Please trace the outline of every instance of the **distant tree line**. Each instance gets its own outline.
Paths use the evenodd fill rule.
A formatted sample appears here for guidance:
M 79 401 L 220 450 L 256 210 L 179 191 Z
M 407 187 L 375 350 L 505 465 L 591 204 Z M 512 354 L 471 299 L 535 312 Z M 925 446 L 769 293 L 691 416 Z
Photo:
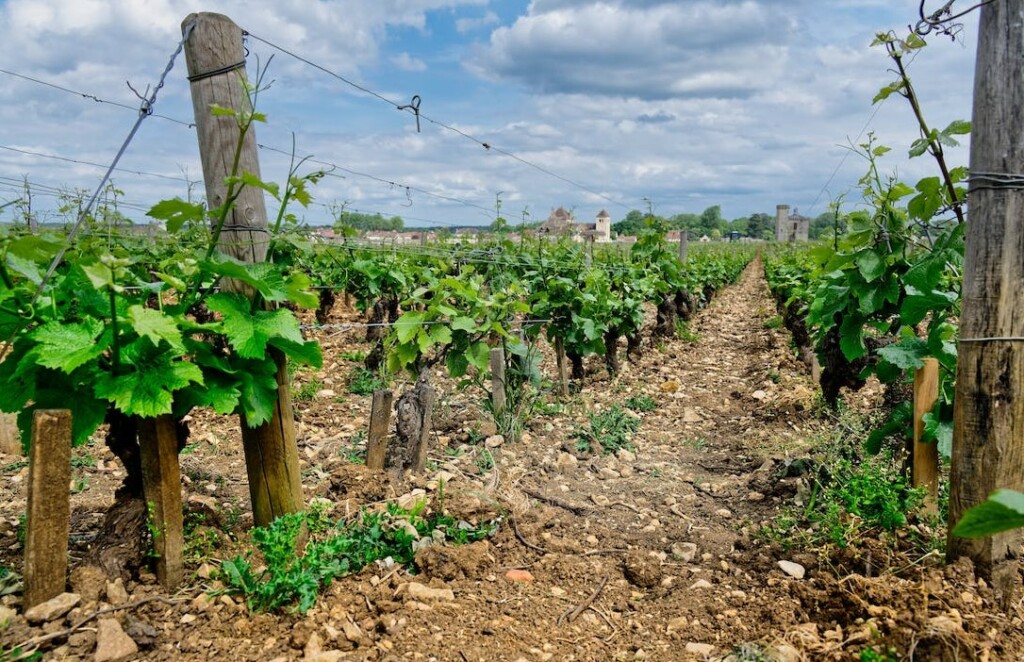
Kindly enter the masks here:
M 682 213 L 666 217 L 647 214 L 639 210 L 630 210 L 622 220 L 612 224 L 612 231 L 619 235 L 636 235 L 647 226 L 653 225 L 667 231 L 685 229 L 689 230 L 691 239 L 706 235 L 713 239 L 718 239 L 732 232 L 739 232 L 741 236 L 767 240 L 774 238 L 776 221 L 774 214 L 758 213 L 730 220 L 723 218 L 719 204 L 707 208 L 701 213 Z M 809 228 L 809 238 L 813 240 L 832 236 L 837 228 L 836 218 L 834 212 L 828 211 L 812 219 Z M 838 221 L 838 232 L 841 236 L 846 231 L 847 223 L 845 215 L 840 214 Z
M 340 209 L 336 211 L 334 229 L 340 233 L 349 234 L 353 232 L 380 231 L 402 231 L 404 227 L 404 221 L 400 216 L 384 217 L 381 213 L 369 214 Z

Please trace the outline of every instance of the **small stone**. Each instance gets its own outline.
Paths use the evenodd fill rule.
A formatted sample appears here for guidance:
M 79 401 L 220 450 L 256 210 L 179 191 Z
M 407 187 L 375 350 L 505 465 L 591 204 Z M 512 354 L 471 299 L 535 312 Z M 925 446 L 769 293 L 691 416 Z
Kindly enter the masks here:
M 17 614 L 17 612 L 12 608 L 5 605 L 0 605 L 0 629 L 5 627 L 13 621 Z
M 72 593 L 63 593 L 59 595 L 35 606 L 27 610 L 24 615 L 25 618 L 28 623 L 35 625 L 52 621 L 62 617 L 81 602 L 81 598 L 78 594 Z
M 197 571 L 197 576 L 202 579 L 207 580 L 211 579 L 213 573 L 213 569 L 211 565 L 205 562 L 200 565 Z
M 435 589 L 416 582 L 409 582 L 406 589 L 409 596 L 412 600 L 429 601 L 453 601 L 455 597 L 452 589 Z
M 747 494 L 747 501 L 758 502 L 765 500 L 765 495 L 759 492 L 753 491 Z
M 778 566 L 788 575 L 799 580 L 804 578 L 806 571 L 805 567 L 800 564 L 784 560 L 778 561 Z
M 561 452 L 558 456 L 555 462 L 556 467 L 563 473 L 576 468 L 578 465 L 578 459 L 572 454 L 565 452 Z
M 686 652 L 696 655 L 706 656 L 711 654 L 715 649 L 714 645 L 694 642 L 688 642 L 685 647 Z
M 103 570 L 96 566 L 85 565 L 79 567 L 72 571 L 69 580 L 73 592 L 79 595 L 85 603 L 97 602 L 103 596 L 107 581 L 107 577 Z
M 691 590 L 696 589 L 713 588 L 712 584 L 706 580 L 702 579 L 698 580 L 692 585 L 690 587 Z
M 598 478 L 602 480 L 609 480 L 619 478 L 621 477 L 621 474 L 617 471 L 608 467 L 603 467 L 598 473 Z
M 193 608 L 199 611 L 205 611 L 210 607 L 214 600 L 213 596 L 204 593 L 197 596 L 192 600 L 191 604 Z
M 189 624 L 197 620 L 197 616 L 193 614 L 186 614 L 181 617 L 179 622 L 185 625 Z
M 670 635 L 684 629 L 688 626 L 688 618 L 681 616 L 672 619 L 668 622 L 667 629 L 667 634 Z
M 130 659 L 138 653 L 138 647 L 134 640 L 125 633 L 116 619 L 100 619 L 97 624 L 95 662 L 120 662 Z
M 129 614 L 125 616 L 124 630 L 126 634 L 134 640 L 136 644 L 145 647 L 149 647 L 154 644 L 159 634 L 155 627 L 144 621 Z
M 701 416 L 697 413 L 695 408 L 689 407 L 684 408 L 683 423 L 697 423 L 702 421 Z
M 485 439 L 485 446 L 491 449 L 499 447 L 504 444 L 505 440 L 504 436 L 499 434 L 494 435 L 490 436 Z
M 348 619 L 346 619 L 342 622 L 342 626 L 345 638 L 352 643 L 359 643 L 366 639 L 366 636 L 360 627 L 355 623 Z
M 655 559 L 637 550 L 628 553 L 623 560 L 623 572 L 628 581 L 641 588 L 653 588 L 661 582 L 663 572 L 659 562 Z
M 511 569 L 505 575 L 506 579 L 515 582 L 533 582 L 535 578 L 529 571 L 521 569 Z
M 566 595 L 566 591 L 559 587 L 551 587 L 550 592 L 552 596 L 557 597 L 561 597 Z
M 768 396 L 766 392 L 762 390 L 755 390 L 751 395 L 752 398 L 756 400 L 761 401 L 765 400 Z
M 715 515 L 722 518 L 730 518 L 734 515 L 730 510 L 725 508 L 722 508 L 715 511 Z
M 696 556 L 698 551 L 698 547 L 695 543 L 689 542 L 678 542 L 673 544 L 670 550 L 672 556 L 676 559 L 688 563 L 692 562 Z
M 322 653 L 322 645 L 319 633 L 313 632 L 310 634 L 303 651 L 305 660 L 315 660 Z
M 119 576 L 115 581 L 106 583 L 106 596 L 111 605 L 116 606 L 124 604 L 129 601 L 129 596 L 123 584 L 123 580 Z
M 631 463 L 635 462 L 636 458 L 634 453 L 624 448 L 617 450 L 616 456 L 619 461 L 626 463 Z
M 425 500 L 426 491 L 422 489 L 418 488 L 397 498 L 397 502 L 400 507 L 405 510 L 411 510 L 421 501 Z
M 591 497 L 593 502 L 597 505 L 602 507 L 610 505 L 610 499 L 604 495 L 596 494 Z
M 674 381 L 666 381 L 659 386 L 659 390 L 664 393 L 673 393 L 679 390 L 679 386 L 678 382 Z
M 630 466 L 621 466 L 618 470 L 621 477 L 626 478 L 632 477 L 635 473 L 633 468 Z
M 338 394 L 332 389 L 321 389 L 316 392 L 316 399 L 330 399 L 334 398 Z

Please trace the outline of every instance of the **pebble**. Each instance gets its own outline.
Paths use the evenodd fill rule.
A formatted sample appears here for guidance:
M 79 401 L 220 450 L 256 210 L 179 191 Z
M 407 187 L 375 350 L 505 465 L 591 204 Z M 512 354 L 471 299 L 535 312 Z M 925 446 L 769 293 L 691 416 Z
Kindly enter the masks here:
M 561 452 L 556 459 L 555 464 L 558 469 L 563 472 L 574 469 L 578 466 L 578 459 L 572 454 L 565 452 Z
M 715 515 L 724 518 L 730 518 L 734 515 L 730 510 L 725 508 L 722 508 L 715 511 Z
M 106 582 L 106 593 L 107 599 L 112 605 L 116 606 L 124 604 L 129 601 L 129 596 L 123 584 L 123 580 L 119 577 L 112 582 Z
M 78 594 L 72 593 L 63 593 L 59 595 L 35 606 L 27 610 L 24 615 L 25 619 L 31 624 L 39 624 L 49 622 L 62 617 L 81 602 L 81 598 Z
M 535 578 L 529 571 L 521 569 L 511 569 L 505 575 L 506 579 L 515 582 L 533 582 Z
M 504 444 L 505 440 L 504 436 L 499 434 L 494 435 L 490 436 L 485 439 L 485 446 L 491 449 L 499 447 Z
M 768 396 L 766 392 L 762 390 L 755 390 L 751 395 L 752 398 L 756 400 L 761 401 L 765 400 Z
M 712 584 L 706 580 L 701 579 L 697 581 L 692 585 L 690 587 L 691 590 L 695 589 L 712 588 Z
M 410 598 L 414 600 L 429 601 L 453 601 L 455 597 L 452 589 L 437 589 L 426 586 L 417 582 L 409 582 L 406 586 L 406 590 Z
M 667 634 L 670 635 L 684 629 L 688 626 L 688 620 L 685 616 L 681 616 L 672 619 L 668 622 L 667 629 Z
M 635 462 L 636 458 L 635 454 L 628 450 L 623 448 L 617 451 L 616 456 L 619 461 L 627 463 L 631 463 Z
M 693 561 L 697 554 L 698 548 L 696 544 L 691 542 L 677 542 L 672 545 L 670 551 L 673 558 L 689 563 Z
M 711 654 L 715 649 L 714 645 L 701 643 L 690 642 L 686 644 L 685 649 L 687 653 L 706 656 Z
M 697 423 L 702 421 L 702 419 L 697 413 L 695 408 L 689 407 L 684 408 L 683 423 Z
M 125 633 L 117 619 L 110 618 L 99 620 L 97 624 L 95 662 L 121 662 L 134 657 L 138 652 L 138 647 L 134 640 Z
M 802 565 L 790 561 L 780 560 L 777 565 L 788 575 L 799 580 L 804 578 L 806 570 Z
M 600 470 L 598 474 L 598 478 L 602 480 L 609 480 L 619 478 L 622 476 L 618 471 L 607 467 L 605 467 Z
M 181 617 L 179 622 L 182 624 L 189 624 L 197 620 L 197 616 L 193 614 L 186 614 Z
M 759 502 L 765 500 L 765 495 L 759 492 L 753 491 L 747 495 L 747 500 L 754 502 Z

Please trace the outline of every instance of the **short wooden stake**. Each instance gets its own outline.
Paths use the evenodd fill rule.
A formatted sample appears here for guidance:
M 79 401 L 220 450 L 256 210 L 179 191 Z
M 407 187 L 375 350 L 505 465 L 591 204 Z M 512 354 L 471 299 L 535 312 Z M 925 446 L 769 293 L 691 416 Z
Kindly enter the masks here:
M 16 421 L 15 414 L 0 413 L 0 453 L 4 453 L 12 455 L 23 455 L 20 433 Z
M 504 348 L 500 346 L 492 349 L 489 355 L 491 376 L 491 400 L 492 408 L 495 418 L 500 418 L 503 414 L 506 406 L 505 371 L 505 357 Z
M 393 399 L 393 391 L 385 389 L 378 389 L 373 392 L 371 411 L 367 441 L 367 467 L 372 470 L 379 471 L 384 469 L 387 449 Z
M 680 234 L 678 254 L 680 262 L 685 264 L 687 259 L 688 245 L 688 229 L 684 228 L 680 230 Z
M 183 578 L 183 550 L 184 546 L 183 515 L 181 496 L 181 482 L 176 425 L 172 415 L 164 415 L 154 418 L 138 418 L 138 429 L 144 494 L 147 504 L 150 530 L 153 537 L 156 575 L 162 586 L 170 591 L 178 587 Z
M 569 397 L 569 382 L 567 360 L 563 342 L 561 338 L 556 338 L 554 343 L 555 347 L 560 393 L 562 397 Z
M 915 372 L 914 381 L 914 436 L 912 456 L 912 486 L 925 489 L 926 493 L 924 504 L 925 511 L 934 514 L 938 512 L 938 491 L 939 469 L 938 447 L 936 442 L 921 442 L 925 427 L 923 416 L 931 411 L 938 397 L 939 373 L 937 360 L 933 358 L 926 358 L 922 367 Z
M 32 440 L 31 444 L 25 545 L 24 606 L 30 608 L 63 593 L 65 588 L 68 559 L 68 542 L 70 530 L 70 509 L 69 486 L 71 474 L 71 412 L 67 410 L 36 410 L 33 416 Z

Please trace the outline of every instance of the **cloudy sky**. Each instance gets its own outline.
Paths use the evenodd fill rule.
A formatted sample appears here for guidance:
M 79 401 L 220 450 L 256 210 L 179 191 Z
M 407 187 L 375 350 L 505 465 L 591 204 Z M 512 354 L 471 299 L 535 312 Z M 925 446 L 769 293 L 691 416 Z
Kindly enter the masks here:
M 249 72 L 271 60 L 267 77 L 274 82 L 259 101 L 270 122 L 257 128 L 264 179 L 283 180 L 293 139 L 299 154 L 338 166 L 313 192 L 318 202 L 303 214 L 312 225 L 331 222 L 325 205 L 346 203 L 349 209 L 403 216 L 409 225 L 487 224 L 493 219 L 497 194 L 509 221 L 544 219 L 554 206 L 563 205 L 587 221 L 605 207 L 615 220 L 650 203 L 660 215 L 698 211 L 717 203 L 728 219 L 768 211 L 783 202 L 813 216 L 854 185 L 865 163 L 845 148 L 866 126 L 893 149 L 882 165 L 912 183 L 933 171 L 931 162 L 904 158 L 917 129 L 905 100 L 894 96 L 875 112 L 870 99 L 892 77 L 883 50 L 868 47 L 876 31 L 904 33 L 917 20 L 918 0 L 207 0 L 0 0 L 0 205 L 18 199 L 27 178 L 34 208 L 43 218 L 59 218 L 57 190 L 93 189 L 109 163 L 134 122 L 138 100 L 127 83 L 141 91 L 155 83 L 179 41 L 181 21 L 194 10 L 224 12 L 249 33 Z M 114 177 L 127 215 L 143 220 L 142 211 L 161 198 L 188 195 L 186 179 L 202 180 L 184 60 L 179 58 L 155 106 L 161 117 L 147 118 Z M 957 40 L 935 36 L 910 66 L 927 118 L 936 127 L 970 115 L 977 16 L 970 16 Z M 424 120 L 419 134 L 413 117 L 254 38 L 285 48 L 400 105 L 419 94 L 422 114 L 496 148 L 490 150 L 448 128 Z M 966 150 L 955 150 L 950 160 L 966 164 Z M 126 106 L 98 102 L 44 83 Z

